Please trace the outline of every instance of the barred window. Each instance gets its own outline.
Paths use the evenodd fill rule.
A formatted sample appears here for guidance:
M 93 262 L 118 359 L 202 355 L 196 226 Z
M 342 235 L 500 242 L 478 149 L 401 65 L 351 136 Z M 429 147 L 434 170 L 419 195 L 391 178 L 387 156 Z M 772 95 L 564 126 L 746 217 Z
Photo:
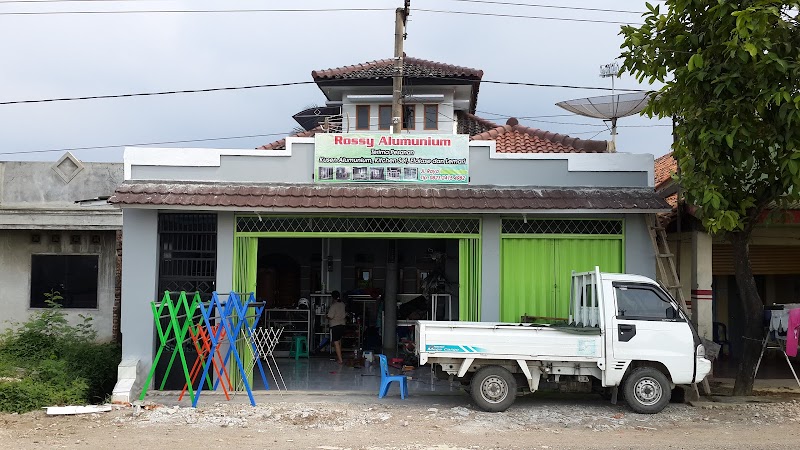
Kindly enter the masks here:
M 623 235 L 623 220 L 570 219 L 504 219 L 502 222 L 502 233 L 511 234 L 572 234 L 595 235 Z

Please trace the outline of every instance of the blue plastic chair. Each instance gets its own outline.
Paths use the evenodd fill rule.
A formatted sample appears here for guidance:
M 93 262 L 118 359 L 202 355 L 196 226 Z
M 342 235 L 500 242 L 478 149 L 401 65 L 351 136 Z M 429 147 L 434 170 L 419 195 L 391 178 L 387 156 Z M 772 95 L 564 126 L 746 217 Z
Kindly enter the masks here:
M 399 383 L 401 399 L 405 399 L 408 389 L 406 375 L 391 375 L 389 374 L 387 358 L 382 354 L 378 355 L 380 361 L 381 375 L 381 384 L 379 394 L 379 398 L 384 398 L 388 392 L 389 387 L 392 382 L 396 381 Z

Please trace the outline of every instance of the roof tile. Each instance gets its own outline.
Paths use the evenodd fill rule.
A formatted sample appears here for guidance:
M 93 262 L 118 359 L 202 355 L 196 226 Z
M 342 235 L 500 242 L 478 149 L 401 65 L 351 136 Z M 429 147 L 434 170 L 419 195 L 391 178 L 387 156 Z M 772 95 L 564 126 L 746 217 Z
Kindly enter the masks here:
M 657 190 L 666 185 L 670 181 L 672 180 L 672 175 L 677 172 L 677 163 L 671 152 L 656 159 L 654 163 L 654 177 L 655 185 Z
M 511 118 L 505 125 L 499 126 L 471 136 L 471 140 L 495 140 L 497 152 L 506 153 L 603 153 L 608 151 L 608 145 L 607 141 L 583 140 L 539 129 L 519 125 L 517 119 Z
M 315 81 L 355 79 L 391 79 L 394 74 L 394 68 L 395 60 L 387 58 L 359 64 L 321 70 L 312 70 L 312 77 Z M 442 63 L 406 56 L 403 60 L 403 75 L 410 78 L 451 78 L 456 77 L 468 80 L 480 80 L 483 75 L 483 71 L 475 69 Z
M 658 197 L 653 188 L 555 188 L 475 186 L 324 186 L 310 184 L 284 185 L 229 184 L 223 185 L 197 183 L 193 184 L 171 183 L 158 184 L 129 182 L 119 186 L 110 202 L 121 205 L 148 205 L 244 208 L 250 209 L 267 208 L 282 208 L 322 210 L 329 209 L 368 209 L 379 210 L 408 209 L 431 210 L 436 209 L 459 210 L 524 210 L 569 209 L 627 210 L 669 210 L 668 203 Z

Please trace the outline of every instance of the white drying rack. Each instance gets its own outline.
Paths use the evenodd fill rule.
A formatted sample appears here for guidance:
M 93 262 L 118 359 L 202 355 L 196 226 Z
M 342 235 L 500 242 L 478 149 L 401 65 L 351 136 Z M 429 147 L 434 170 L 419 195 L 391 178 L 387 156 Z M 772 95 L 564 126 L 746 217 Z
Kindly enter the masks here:
M 786 352 L 787 339 L 779 334 L 783 332 L 790 333 L 795 331 L 788 328 L 788 315 L 789 309 L 775 310 L 771 311 L 772 316 L 770 322 L 769 330 L 763 342 L 761 351 L 756 368 L 754 377 L 757 375 L 763 356 L 766 350 L 771 349 L 779 350 L 783 353 L 787 363 L 799 387 L 800 385 L 800 380 Z

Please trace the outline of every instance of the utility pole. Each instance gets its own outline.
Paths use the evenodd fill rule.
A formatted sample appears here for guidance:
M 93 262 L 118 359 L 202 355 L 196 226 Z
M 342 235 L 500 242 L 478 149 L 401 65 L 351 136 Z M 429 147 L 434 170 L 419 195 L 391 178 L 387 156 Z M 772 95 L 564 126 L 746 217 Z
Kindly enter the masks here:
M 402 87 L 403 79 L 404 51 L 403 46 L 406 35 L 405 30 L 406 21 L 409 14 L 410 0 L 405 0 L 404 8 L 396 8 L 395 25 L 394 65 L 393 86 L 392 115 L 392 132 L 396 134 L 400 133 L 402 129 L 402 114 L 403 110 L 402 103 Z

